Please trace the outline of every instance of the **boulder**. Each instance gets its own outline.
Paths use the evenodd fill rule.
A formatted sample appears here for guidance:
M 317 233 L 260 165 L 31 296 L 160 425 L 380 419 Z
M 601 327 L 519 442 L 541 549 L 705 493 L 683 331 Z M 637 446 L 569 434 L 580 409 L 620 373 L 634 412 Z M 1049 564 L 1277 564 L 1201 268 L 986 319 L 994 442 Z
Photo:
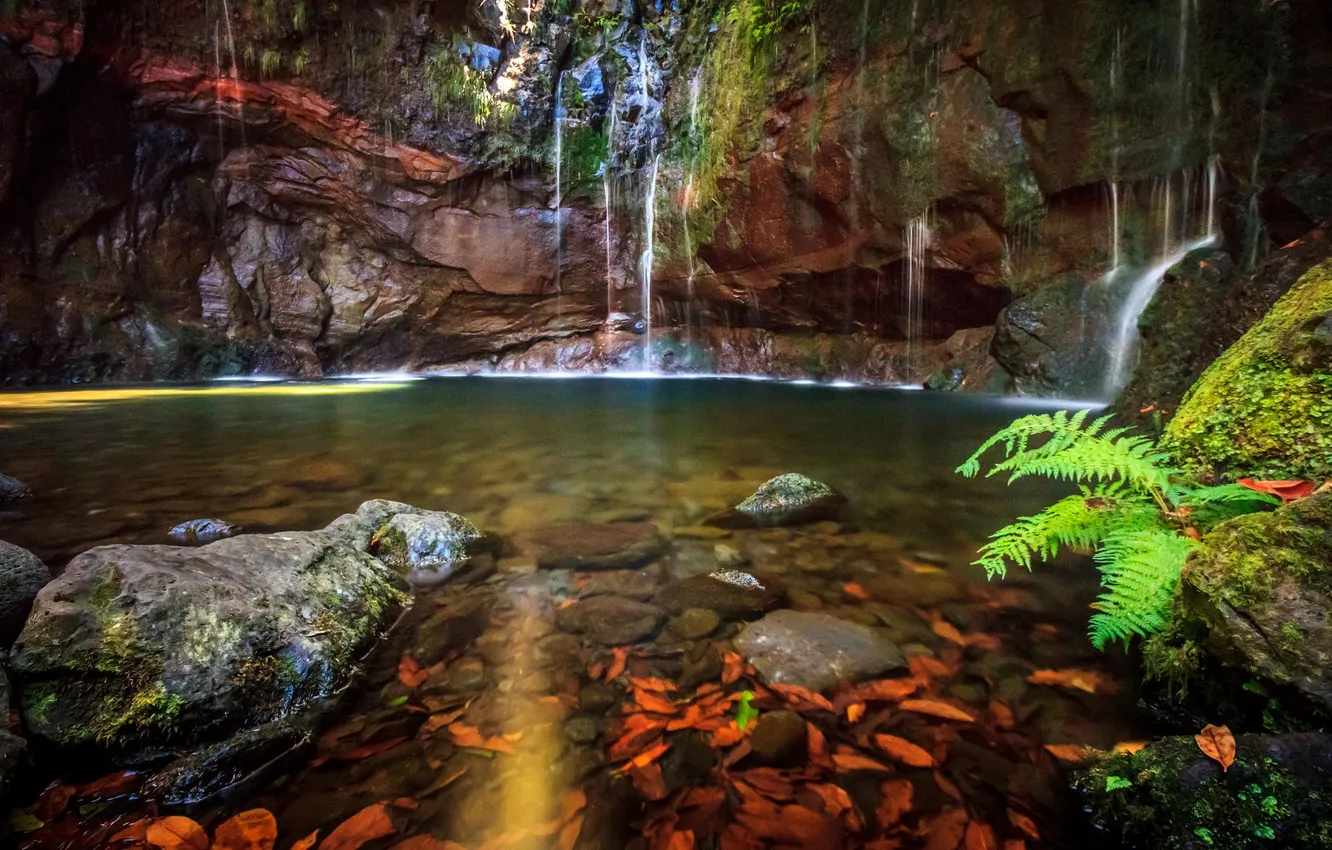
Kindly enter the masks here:
M 803 762 L 808 752 L 808 731 L 806 722 L 800 715 L 788 710 L 778 710 L 764 713 L 760 717 L 750 739 L 751 756 L 758 764 L 785 767 Z
M 51 577 L 47 566 L 32 553 L 20 547 L 0 541 L 0 647 L 7 647 L 19 633 L 35 598 Z
M 1272 308 L 1267 315 L 1210 365 L 1187 395 L 1165 432 L 1164 446 L 1204 477 L 1324 480 L 1332 476 L 1332 261 L 1326 261 L 1310 269 Z
M 842 681 L 853 681 L 881 674 L 902 666 L 905 662 L 897 647 L 879 631 L 825 614 L 780 610 L 746 626 L 737 639 L 736 645 L 767 683 L 803 686 L 817 692 L 825 690 Z
M 1236 761 L 1226 770 L 1202 753 L 1192 735 L 1161 739 L 1136 752 L 1099 755 L 1078 766 L 1073 781 L 1095 826 L 1118 847 L 1245 849 L 1259 846 L 1310 850 L 1332 846 L 1332 797 L 1325 792 L 1332 780 L 1332 737 L 1324 733 L 1298 733 L 1272 736 L 1241 733 L 1236 738 Z
M 709 574 L 691 576 L 666 586 L 653 598 L 653 603 L 672 614 L 680 614 L 689 609 L 707 609 L 727 619 L 738 619 L 762 614 L 782 604 L 787 596 L 786 586 L 777 579 L 765 576 L 761 577 L 734 569 L 722 569 Z
M 1098 397 L 1103 391 L 1108 361 L 1105 341 L 1107 306 L 1100 303 L 1084 281 L 1076 276 L 1067 276 L 1052 285 L 1018 299 L 1004 309 L 998 319 L 990 348 L 991 355 L 1012 378 L 1012 388 L 1026 395 L 1072 398 Z
M 26 758 L 26 742 L 20 737 L 9 732 L 7 725 L 1 725 L 0 730 L 0 804 L 4 804 L 13 788 L 13 780 L 18 776 Z M 0 667 L 0 714 L 7 718 L 12 705 L 9 683 L 2 667 Z
M 21 481 L 8 475 L 0 474 L 0 507 L 11 505 L 32 497 L 32 492 L 28 486 Z
M 496 540 L 484 534 L 466 518 L 450 512 L 427 511 L 395 514 L 376 531 L 371 550 L 382 561 L 414 584 L 433 584 L 446 581 L 460 568 L 476 558 L 494 551 Z
M 616 596 L 596 596 L 561 607 L 556 613 L 556 624 L 565 631 L 583 635 L 597 643 L 610 646 L 636 643 L 654 636 L 666 619 L 666 612 L 656 606 Z
M 764 483 L 750 496 L 733 509 L 708 520 L 709 524 L 721 527 L 767 527 L 796 525 L 840 518 L 846 506 L 845 497 L 827 485 L 797 473 L 786 473 Z
M 410 599 L 404 584 L 392 570 L 365 551 L 371 532 L 363 520 L 349 514 L 319 531 L 237 536 L 200 547 L 121 545 L 98 547 L 75 558 L 60 577 L 43 589 L 11 655 L 25 722 L 33 734 L 61 746 L 89 746 L 122 756 L 219 742 L 241 729 L 285 718 L 336 695 L 348 684 L 358 660 Z
M 534 551 L 539 567 L 550 569 L 599 570 L 622 569 L 638 566 L 660 556 L 667 549 L 667 541 L 660 535 L 655 525 L 641 522 L 624 522 L 599 524 L 581 523 L 552 526 L 536 530 L 525 536 L 525 543 Z
M 174 543 L 182 545 L 200 545 L 214 542 L 218 540 L 234 536 L 240 531 L 240 527 L 221 519 L 194 519 L 179 524 L 170 529 L 169 536 Z
M 1220 524 L 1208 533 L 1186 566 L 1170 633 L 1150 644 L 1153 667 L 1169 674 L 1169 656 L 1162 652 L 1173 640 L 1176 650 L 1184 640 L 1205 648 L 1223 662 L 1280 688 L 1293 689 L 1325 712 L 1332 712 L 1332 624 L 1327 617 L 1332 608 L 1332 491 L 1295 502 L 1270 513 L 1248 514 Z M 1187 657 L 1190 653 L 1176 653 L 1175 658 Z

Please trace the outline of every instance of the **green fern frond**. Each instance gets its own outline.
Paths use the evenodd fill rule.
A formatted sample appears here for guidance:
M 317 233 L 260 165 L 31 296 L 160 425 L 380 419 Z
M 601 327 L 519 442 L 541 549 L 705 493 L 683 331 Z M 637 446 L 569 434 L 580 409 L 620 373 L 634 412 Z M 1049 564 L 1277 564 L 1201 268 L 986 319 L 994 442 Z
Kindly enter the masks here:
M 1091 642 L 1099 649 L 1116 640 L 1127 642 L 1131 637 L 1148 635 L 1163 627 L 1187 557 L 1199 544 L 1159 522 L 1155 528 L 1127 531 L 1106 537 L 1094 557 L 1102 576 L 1105 592 L 1099 596 L 1096 606 L 1098 612 L 1090 619 Z

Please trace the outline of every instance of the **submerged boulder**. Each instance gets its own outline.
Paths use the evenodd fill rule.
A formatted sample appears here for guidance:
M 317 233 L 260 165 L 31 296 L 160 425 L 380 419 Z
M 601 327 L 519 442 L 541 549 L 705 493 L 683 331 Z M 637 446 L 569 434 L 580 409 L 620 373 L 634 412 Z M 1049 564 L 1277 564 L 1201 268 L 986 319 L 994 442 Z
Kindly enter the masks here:
M 1326 712 L 1332 712 L 1332 555 L 1332 491 L 1292 503 L 1273 512 L 1244 515 L 1214 527 L 1186 566 L 1170 632 L 1149 643 L 1149 664 L 1164 675 L 1188 676 L 1188 670 L 1170 670 L 1171 664 L 1197 655 L 1185 643 L 1206 649 L 1221 661 L 1280 688 L 1293 689 Z
M 1311 268 L 1272 308 L 1267 315 L 1214 362 L 1191 389 L 1165 431 L 1165 447 L 1201 473 L 1226 478 L 1245 476 L 1263 479 L 1310 479 L 1320 481 L 1332 476 L 1332 260 Z
M 1332 784 L 1332 736 L 1322 733 L 1301 733 L 1275 736 L 1243 734 L 1236 736 L 1236 758 L 1227 771 L 1203 753 L 1192 736 L 1172 737 L 1157 741 L 1134 753 L 1103 754 L 1077 767 L 1074 786 L 1081 794 L 1094 824 L 1114 841 L 1126 847 L 1234 850 L 1256 847 L 1277 847 L 1304 850 L 1332 847 L 1332 797 L 1325 792 Z
M 755 575 L 735 569 L 721 569 L 712 573 L 687 577 L 664 587 L 652 601 L 671 614 L 681 614 L 689 609 L 706 609 L 728 619 L 742 618 L 764 613 L 780 605 L 788 597 L 785 584 L 772 577 Z
M 95 548 L 75 558 L 60 577 L 43 589 L 11 655 L 25 722 L 32 733 L 61 746 L 92 746 L 117 754 L 164 752 L 221 740 L 238 730 L 283 718 L 340 692 L 349 682 L 357 661 L 409 601 L 405 585 L 392 570 L 364 550 L 371 534 L 365 521 L 347 515 L 320 531 L 238 536 L 197 548 L 153 545 L 115 545 Z
M 0 647 L 8 646 L 23 627 L 24 621 L 33 602 L 39 592 L 50 580 L 50 573 L 45 564 L 32 553 L 20 547 L 0 541 Z
M 539 567 L 553 569 L 598 570 L 624 569 L 640 565 L 656 558 L 666 551 L 667 543 L 654 524 L 642 522 L 620 522 L 616 523 L 575 523 L 538 529 L 525 536 L 525 543 L 533 549 Z
M 847 501 L 845 497 L 829 486 L 797 473 L 787 473 L 773 478 L 763 484 L 751 495 L 733 509 L 708 520 L 711 525 L 736 528 L 796 525 L 840 518 L 845 509 Z
M 556 611 L 556 624 L 565 631 L 583 635 L 595 642 L 605 645 L 624 645 L 638 642 L 654 636 L 665 621 L 666 613 L 659 607 L 618 596 L 597 596 L 574 602 Z
M 882 632 L 826 614 L 778 610 L 747 626 L 736 639 L 736 645 L 767 683 L 797 685 L 822 692 L 843 680 L 853 681 L 881 674 L 904 665 L 903 657 L 894 643 Z

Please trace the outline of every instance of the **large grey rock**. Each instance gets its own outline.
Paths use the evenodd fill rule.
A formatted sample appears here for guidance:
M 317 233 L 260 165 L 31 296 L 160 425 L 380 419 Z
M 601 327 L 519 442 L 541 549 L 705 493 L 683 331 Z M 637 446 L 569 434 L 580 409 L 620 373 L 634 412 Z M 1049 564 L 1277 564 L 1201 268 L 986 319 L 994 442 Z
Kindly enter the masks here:
M 1006 307 L 999 316 L 990 349 L 991 355 L 1012 378 L 1013 389 L 1027 395 L 1073 398 L 1097 397 L 1104 392 L 1104 377 L 1109 365 L 1107 316 L 1110 309 L 1103 294 L 1076 276 L 1069 276 L 1052 285 L 1022 297 Z
M 661 555 L 667 549 L 667 543 L 654 524 L 639 522 L 598 524 L 576 523 L 537 529 L 524 536 L 525 544 L 533 550 L 539 567 L 553 569 L 598 570 L 623 569 L 641 565 Z
M 844 680 L 853 681 L 881 674 L 903 665 L 903 658 L 897 647 L 881 632 L 825 614 L 780 610 L 746 626 L 737 639 L 735 644 L 768 683 L 804 686 L 815 691 L 823 691 Z
M 773 478 L 762 485 L 750 496 L 732 510 L 707 520 L 709 524 L 725 527 L 766 527 L 792 525 L 840 518 L 846 506 L 845 497 L 827 485 L 797 473 L 787 473 Z
M 32 493 L 28 486 L 21 481 L 8 475 L 0 474 L 0 507 L 13 504 L 31 497 Z
M 30 608 L 39 591 L 50 581 L 50 572 L 44 563 L 28 550 L 0 540 L 0 647 L 8 646 L 21 629 Z
M 448 512 L 429 511 L 412 513 L 397 513 L 376 531 L 372 552 L 385 563 L 415 584 L 433 584 L 445 581 L 471 560 L 494 550 L 494 540 L 481 532 L 473 523 L 460 515 Z
M 559 609 L 556 614 L 556 623 L 562 630 L 584 635 L 595 642 L 610 646 L 636 643 L 655 635 L 666 619 L 666 612 L 655 606 L 616 596 L 598 596 L 578 601 Z
M 240 729 L 280 719 L 337 693 L 348 684 L 358 658 L 390 624 L 409 597 L 400 577 L 357 545 L 369 541 L 364 521 L 347 515 L 321 531 L 239 536 L 200 547 L 114 545 L 95 548 L 74 559 L 60 577 L 43 589 L 11 656 L 26 725 L 36 735 L 62 746 L 93 746 L 123 754 L 219 741 Z
M 710 610 L 725 618 L 736 619 L 758 615 L 777 607 L 786 599 L 787 589 L 783 583 L 769 576 L 758 576 L 738 570 L 726 569 L 707 574 L 688 577 L 666 586 L 653 598 L 653 603 L 673 614 L 679 614 L 688 609 L 697 608 Z

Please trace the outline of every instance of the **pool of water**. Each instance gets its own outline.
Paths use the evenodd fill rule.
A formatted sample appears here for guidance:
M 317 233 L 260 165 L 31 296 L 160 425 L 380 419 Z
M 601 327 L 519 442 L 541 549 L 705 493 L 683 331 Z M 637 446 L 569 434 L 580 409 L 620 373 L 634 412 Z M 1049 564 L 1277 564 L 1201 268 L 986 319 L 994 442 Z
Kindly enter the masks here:
M 455 379 L 333 385 L 217 385 L 196 389 L 0 393 L 0 469 L 27 482 L 38 495 L 18 512 L 0 515 L 0 538 L 32 549 L 58 570 L 79 551 L 106 543 L 164 543 L 173 524 L 213 516 L 259 531 L 317 528 L 373 497 L 460 513 L 511 542 L 492 574 L 420 593 L 414 610 L 368 663 L 357 704 L 308 759 L 273 782 L 190 811 L 209 829 L 241 808 L 264 807 L 276 815 L 283 847 L 381 800 L 407 800 L 393 812 L 395 831 L 369 848 L 424 834 L 468 847 L 773 846 L 816 846 L 761 822 L 821 817 L 820 843 L 858 848 L 887 837 L 912 847 L 948 830 L 984 829 L 1031 846 L 1068 846 L 1070 822 L 1057 745 L 1110 746 L 1133 737 L 1132 702 L 1117 655 L 1093 652 L 1084 635 L 1097 581 L 1088 562 L 1075 558 L 993 584 L 968 563 L 987 534 L 1018 516 L 1033 513 L 1064 491 L 1052 484 L 962 479 L 952 471 L 987 435 L 1036 406 L 1008 399 L 723 380 Z M 881 757 L 885 770 L 858 770 L 848 761 L 766 768 L 688 728 L 660 763 L 664 779 L 608 757 L 628 717 L 643 710 L 625 677 L 675 683 L 667 694 L 683 715 L 691 703 L 752 686 L 760 713 L 790 706 L 748 675 L 680 684 L 701 652 L 725 659 L 741 623 L 730 622 L 693 641 L 663 636 L 623 649 L 624 674 L 606 682 L 617 656 L 558 629 L 554 612 L 609 581 L 606 576 L 533 569 L 520 543 L 527 532 L 562 523 L 653 522 L 671 543 L 661 561 L 622 579 L 652 587 L 735 562 L 786 582 L 791 607 L 890 629 L 910 655 L 922 656 L 918 697 L 961 707 L 974 717 L 968 724 L 872 703 L 867 711 L 795 706 L 843 757 L 872 746 L 872 734 L 890 733 L 931 750 L 933 767 L 912 767 Z M 848 521 L 789 529 L 699 533 L 703 520 L 739 501 L 770 476 L 795 470 L 832 485 L 849 498 Z M 398 661 L 430 642 L 429 624 L 458 609 L 471 616 L 485 611 L 479 635 L 444 658 L 451 684 L 428 694 L 397 679 Z M 905 813 L 880 811 L 892 781 L 910 782 L 914 795 Z M 1090 670 L 1073 687 L 1032 684 L 1035 670 Z M 506 738 L 501 751 L 469 745 L 453 722 Z M 133 794 L 86 820 L 135 817 Z M 584 706 L 590 685 L 605 705 Z

